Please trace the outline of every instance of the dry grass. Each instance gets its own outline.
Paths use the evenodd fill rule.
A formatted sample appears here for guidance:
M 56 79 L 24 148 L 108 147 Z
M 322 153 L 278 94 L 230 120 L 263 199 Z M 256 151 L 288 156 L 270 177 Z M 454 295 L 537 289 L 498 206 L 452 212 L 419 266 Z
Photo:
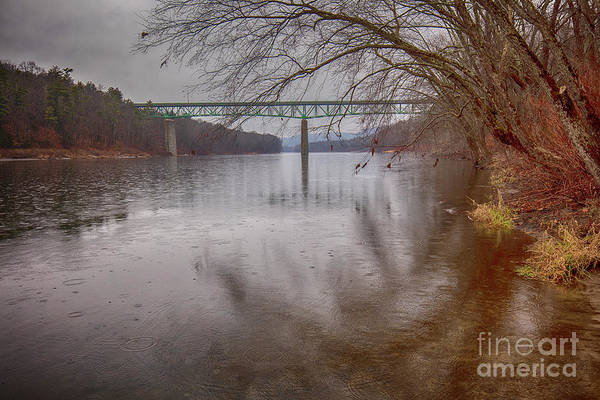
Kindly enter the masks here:
M 516 217 L 516 212 L 512 209 L 503 204 L 502 196 L 499 196 L 497 204 L 492 202 L 480 204 L 473 201 L 476 207 L 475 210 L 471 211 L 469 214 L 472 219 L 482 224 L 487 228 L 494 229 L 502 229 L 509 230 L 514 228 L 514 220 Z
M 586 201 L 583 210 L 585 213 L 589 213 L 591 219 L 592 218 L 596 218 L 600 219 L 600 198 L 594 198 Z
M 551 281 L 557 283 L 569 284 L 576 280 L 586 277 L 589 271 L 599 266 L 600 260 L 600 232 L 595 227 L 591 229 L 584 235 L 579 234 L 578 226 L 569 226 L 560 224 L 557 228 L 556 236 L 550 236 L 546 239 L 540 240 L 533 245 L 530 251 L 532 254 L 523 267 L 519 268 L 518 273 L 522 276 L 530 278 Z

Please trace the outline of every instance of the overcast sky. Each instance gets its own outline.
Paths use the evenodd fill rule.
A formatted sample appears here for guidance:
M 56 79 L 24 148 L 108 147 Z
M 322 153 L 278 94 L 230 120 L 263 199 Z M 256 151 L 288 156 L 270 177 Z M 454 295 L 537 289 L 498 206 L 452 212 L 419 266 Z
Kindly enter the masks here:
M 131 48 L 142 29 L 139 23 L 139 13 L 152 7 L 153 0 L 0 0 L 2 4 L 0 16 L 0 57 L 17 63 L 31 60 L 46 68 L 55 65 L 74 68 L 73 76 L 77 80 L 92 81 L 105 87 L 114 86 L 119 87 L 127 98 L 141 102 L 150 99 L 157 101 L 180 101 L 187 99 L 183 92 L 185 84 L 193 82 L 192 70 L 172 66 L 160 69 L 160 52 L 156 51 L 148 55 L 131 55 Z
M 111 86 L 120 88 L 125 97 L 137 102 L 144 102 L 150 99 L 155 102 L 186 101 L 185 85 L 195 82 L 193 70 L 175 65 L 160 68 L 160 51 L 156 50 L 149 54 L 131 54 L 131 48 L 142 30 L 139 14 L 152 8 L 154 0 L 0 0 L 0 59 L 19 63 L 23 61 L 34 61 L 46 70 L 53 65 L 74 68 L 73 78 L 84 82 L 91 81 L 106 88 Z M 297 134 L 299 121 L 287 121 L 287 127 L 278 121 L 255 118 L 244 124 L 244 129 L 281 134 L 287 132 L 286 136 Z M 207 93 L 196 92 L 190 96 L 190 101 L 216 100 Z M 347 121 L 345 130 L 356 131 L 358 127 L 356 122 Z

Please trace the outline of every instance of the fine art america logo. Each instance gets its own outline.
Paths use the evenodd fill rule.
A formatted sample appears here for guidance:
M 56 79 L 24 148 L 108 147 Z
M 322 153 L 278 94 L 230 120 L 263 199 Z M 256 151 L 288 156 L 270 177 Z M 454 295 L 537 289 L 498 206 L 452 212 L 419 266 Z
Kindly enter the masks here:
M 495 378 L 510 377 L 531 377 L 538 378 L 563 376 L 568 377 L 576 377 L 576 363 L 567 363 L 570 357 L 576 355 L 578 339 L 575 331 L 570 337 L 550 338 L 542 338 L 536 341 L 525 337 L 514 339 L 510 339 L 506 337 L 492 337 L 491 332 L 480 332 L 477 339 L 480 357 L 490 358 L 511 357 L 535 357 L 535 362 L 520 361 L 516 362 L 483 362 L 478 365 L 477 370 L 478 376 Z M 562 363 L 552 362 L 559 358 Z M 552 357 L 545 361 L 544 357 Z M 534 356 L 539 355 L 539 360 Z

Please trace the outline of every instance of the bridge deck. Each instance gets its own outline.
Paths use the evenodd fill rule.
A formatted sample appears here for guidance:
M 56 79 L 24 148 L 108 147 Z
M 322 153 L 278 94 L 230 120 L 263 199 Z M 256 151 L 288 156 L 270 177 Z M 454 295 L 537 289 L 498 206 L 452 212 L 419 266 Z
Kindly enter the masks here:
M 164 118 L 215 117 L 230 116 L 265 117 L 295 118 L 304 119 L 340 116 L 386 114 L 390 115 L 407 114 L 415 114 L 423 112 L 431 103 L 419 100 L 366 101 L 291 101 L 269 102 L 234 102 L 212 103 L 207 102 L 193 103 L 137 103 L 133 105 L 151 117 Z

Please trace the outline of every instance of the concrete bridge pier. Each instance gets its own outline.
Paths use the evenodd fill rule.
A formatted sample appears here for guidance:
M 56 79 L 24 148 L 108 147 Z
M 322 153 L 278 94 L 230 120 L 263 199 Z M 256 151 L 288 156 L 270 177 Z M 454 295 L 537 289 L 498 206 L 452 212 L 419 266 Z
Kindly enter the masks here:
M 165 129 L 165 149 L 168 154 L 172 156 L 177 156 L 176 132 L 175 131 L 175 121 L 171 119 L 164 119 Z
M 302 182 L 302 187 L 304 199 L 308 197 L 309 180 L 308 157 L 308 153 L 306 154 L 302 154 L 301 156 L 301 160 Z
M 301 147 L 300 145 L 301 154 L 302 158 L 308 157 L 309 144 L 308 141 L 308 120 L 304 117 L 301 121 Z

